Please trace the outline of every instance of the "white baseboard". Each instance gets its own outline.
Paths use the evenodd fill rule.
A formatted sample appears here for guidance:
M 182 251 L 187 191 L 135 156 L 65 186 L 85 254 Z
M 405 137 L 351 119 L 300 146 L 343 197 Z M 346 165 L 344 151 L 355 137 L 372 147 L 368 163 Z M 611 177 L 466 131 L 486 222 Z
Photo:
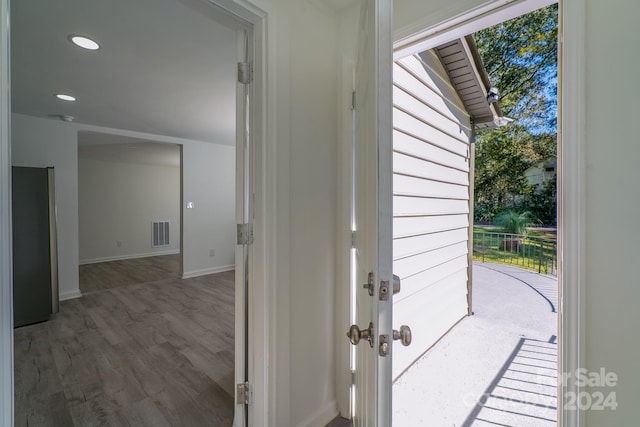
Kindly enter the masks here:
M 336 418 L 339 414 L 337 402 L 336 400 L 332 400 L 327 403 L 324 407 L 320 408 L 315 412 L 297 424 L 297 427 L 323 427 Z
M 207 269 L 191 271 L 192 272 L 183 272 L 181 276 L 182 279 L 185 279 L 197 277 L 210 274 L 218 273 L 235 270 L 235 264 L 230 265 L 215 267 Z
M 148 253 L 131 254 L 127 255 L 123 255 L 108 257 L 95 258 L 91 259 L 81 260 L 79 262 L 80 265 L 91 264 L 97 263 L 114 261 L 130 259 L 150 257 L 156 256 L 169 255 L 179 254 L 181 250 L 170 250 L 168 251 L 163 251 Z
M 79 289 L 74 291 L 64 292 L 59 294 L 59 300 L 62 301 L 78 298 L 83 296 L 80 290 Z

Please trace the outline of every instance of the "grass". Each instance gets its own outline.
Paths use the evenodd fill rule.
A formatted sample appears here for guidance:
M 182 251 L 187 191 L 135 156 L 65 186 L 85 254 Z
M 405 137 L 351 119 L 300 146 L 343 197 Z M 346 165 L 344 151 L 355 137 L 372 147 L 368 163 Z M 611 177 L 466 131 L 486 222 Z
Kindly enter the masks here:
M 557 265 L 556 246 L 556 235 L 547 231 L 531 230 L 528 236 L 520 236 L 521 244 L 518 249 L 500 249 L 500 243 L 510 235 L 504 235 L 501 229 L 492 227 L 474 227 L 474 250 L 473 259 L 476 261 L 512 265 L 546 274 L 554 274 Z M 498 233 L 503 235 L 497 235 L 492 233 Z

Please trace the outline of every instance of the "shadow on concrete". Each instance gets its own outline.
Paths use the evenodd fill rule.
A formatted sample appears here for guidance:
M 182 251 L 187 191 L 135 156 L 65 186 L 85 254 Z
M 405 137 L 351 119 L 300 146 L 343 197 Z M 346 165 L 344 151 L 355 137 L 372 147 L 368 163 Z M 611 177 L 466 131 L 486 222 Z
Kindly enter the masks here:
M 517 427 L 531 425 L 534 420 L 536 426 L 556 426 L 557 396 L 557 348 L 556 337 L 552 336 L 548 342 L 531 339 L 521 338 L 508 358 L 493 380 L 479 398 L 474 408 L 463 423 L 461 427 L 470 427 L 479 423 L 487 423 L 492 425 Z

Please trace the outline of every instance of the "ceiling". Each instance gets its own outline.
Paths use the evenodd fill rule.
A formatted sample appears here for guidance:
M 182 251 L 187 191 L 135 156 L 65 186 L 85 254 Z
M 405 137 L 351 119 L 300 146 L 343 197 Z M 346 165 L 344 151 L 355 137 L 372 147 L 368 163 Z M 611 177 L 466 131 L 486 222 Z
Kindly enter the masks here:
M 53 1 L 21 0 L 12 2 L 11 23 L 12 110 L 16 113 L 59 120 L 58 115 L 74 116 L 74 122 L 222 144 L 235 145 L 236 48 L 236 23 L 202 0 L 59 0 Z M 78 48 L 66 39 L 71 34 L 85 35 L 99 42 L 103 48 L 94 52 Z M 76 96 L 77 102 L 67 102 L 56 99 L 53 94 L 62 92 Z
M 93 132 L 78 132 L 78 158 L 108 162 L 174 167 L 180 167 L 180 145 L 162 143 L 117 135 L 113 135 Z

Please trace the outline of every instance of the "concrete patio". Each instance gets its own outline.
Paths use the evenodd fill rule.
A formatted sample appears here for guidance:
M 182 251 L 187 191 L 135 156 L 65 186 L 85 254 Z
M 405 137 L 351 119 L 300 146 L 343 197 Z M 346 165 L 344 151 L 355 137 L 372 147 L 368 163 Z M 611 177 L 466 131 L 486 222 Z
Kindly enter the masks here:
M 432 349 L 424 355 L 395 382 L 393 389 L 393 427 L 528 426 L 556 426 L 557 388 L 557 278 L 503 265 L 475 263 L 473 271 L 473 316 L 465 318 Z M 411 325 L 414 335 L 421 333 L 419 325 Z M 398 345 L 395 351 L 403 351 Z

